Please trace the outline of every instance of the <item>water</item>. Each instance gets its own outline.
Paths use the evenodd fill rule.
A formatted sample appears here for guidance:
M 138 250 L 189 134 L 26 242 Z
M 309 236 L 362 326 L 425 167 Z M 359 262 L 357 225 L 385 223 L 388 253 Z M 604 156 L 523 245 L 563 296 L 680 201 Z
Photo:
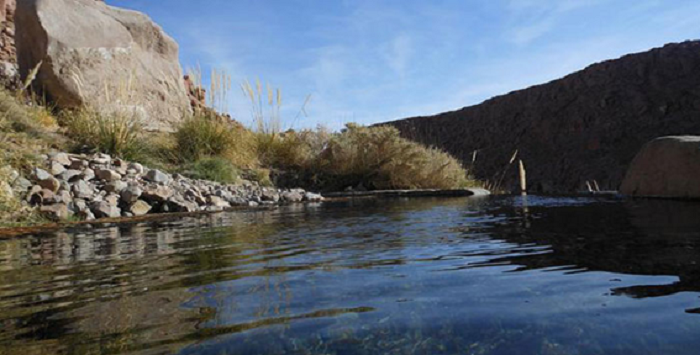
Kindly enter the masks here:
M 696 354 L 700 340 L 700 203 L 660 201 L 628 201 L 611 198 L 530 198 L 505 197 L 338 202 L 253 212 L 222 214 L 104 228 L 69 230 L 0 241 L 0 354 L 387 354 Z

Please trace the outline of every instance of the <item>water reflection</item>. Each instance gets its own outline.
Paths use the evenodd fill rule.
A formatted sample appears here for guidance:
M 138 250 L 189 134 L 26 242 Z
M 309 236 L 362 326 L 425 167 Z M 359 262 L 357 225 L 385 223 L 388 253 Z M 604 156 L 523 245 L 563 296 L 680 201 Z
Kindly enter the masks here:
M 540 353 L 547 354 L 632 352 L 637 353 L 684 352 L 697 342 L 700 285 L 697 250 L 700 246 L 700 204 L 685 202 L 655 201 L 624 201 L 611 198 L 552 198 L 512 196 L 508 197 L 337 202 L 244 213 L 221 214 L 93 229 L 77 229 L 0 241 L 0 354 L 31 353 L 45 354 L 190 353 L 282 354 L 287 353 Z

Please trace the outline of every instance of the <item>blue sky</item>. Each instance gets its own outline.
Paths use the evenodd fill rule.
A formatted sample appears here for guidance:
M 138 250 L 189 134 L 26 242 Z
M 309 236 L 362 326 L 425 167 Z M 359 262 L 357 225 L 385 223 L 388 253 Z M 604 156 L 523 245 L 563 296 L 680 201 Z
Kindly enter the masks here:
M 109 4 L 138 10 L 148 14 L 179 42 L 182 67 L 201 66 L 205 73 L 214 68 L 227 70 L 235 84 L 229 95 L 231 116 L 245 123 L 251 123 L 250 106 L 237 86 L 244 80 L 258 78 L 282 89 L 284 100 L 282 115 L 288 129 L 308 94 L 313 96 L 307 108 L 308 116 L 297 120 L 293 128 L 315 127 L 319 123 L 335 129 L 350 121 L 368 124 L 414 116 L 434 114 L 476 104 L 491 97 L 555 79 L 600 61 L 674 42 L 700 38 L 700 1 L 680 0 L 262 0 L 106 0 Z

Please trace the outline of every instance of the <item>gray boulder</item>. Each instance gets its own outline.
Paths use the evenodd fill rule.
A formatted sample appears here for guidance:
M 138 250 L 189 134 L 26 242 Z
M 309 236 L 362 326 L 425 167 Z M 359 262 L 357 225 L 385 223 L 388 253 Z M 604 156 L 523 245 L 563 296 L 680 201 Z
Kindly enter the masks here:
M 72 185 L 72 189 L 73 195 L 77 198 L 86 199 L 91 199 L 94 195 L 94 190 L 86 181 L 82 180 L 78 180 L 77 182 Z
M 164 173 L 156 169 L 152 169 L 148 171 L 144 177 L 145 180 L 150 181 L 156 183 L 164 184 L 168 184 L 171 180 L 171 177 L 167 174 Z
M 66 171 L 66 169 L 63 164 L 54 161 L 50 163 L 49 167 L 49 171 L 52 175 L 56 176 L 61 174 Z
M 128 185 L 126 182 L 119 180 L 115 181 L 113 181 L 109 183 L 104 186 L 104 190 L 110 193 L 120 193 L 128 187 Z
M 144 190 L 141 196 L 148 202 L 165 202 L 173 195 L 173 191 L 169 188 L 164 186 L 159 186 L 155 187 L 150 187 Z
M 71 182 L 80 177 L 83 173 L 79 170 L 69 169 L 70 170 L 66 170 L 62 173 L 57 176 L 60 180 Z
M 34 84 L 38 88 L 45 88 L 46 93 L 62 108 L 74 108 L 87 104 L 109 113 L 117 111 L 132 114 L 142 122 L 148 130 L 171 131 L 184 112 L 191 110 L 184 84 L 182 70 L 179 63 L 177 43 L 147 16 L 139 12 L 116 8 L 95 0 L 24 0 L 18 2 L 15 18 L 17 30 L 16 43 L 20 72 L 23 77 L 42 60 L 43 62 Z M 135 101 L 117 106 L 105 104 L 105 90 L 116 94 L 127 82 L 131 85 Z
M 322 195 L 310 192 L 306 192 L 304 195 L 304 201 L 313 202 L 318 202 L 323 201 L 323 199 Z
M 138 186 L 128 186 L 126 189 L 122 190 L 120 194 L 121 198 L 125 203 L 130 204 L 135 203 L 141 196 L 143 192 Z
M 634 159 L 627 172 L 620 189 L 621 194 L 636 196 L 674 198 L 700 198 L 700 136 L 669 136 L 655 139 L 644 146 Z
M 95 217 L 100 218 L 117 218 L 121 216 L 121 210 L 117 207 L 105 201 L 97 202 L 91 205 L 91 209 Z
M 286 191 L 281 194 L 281 196 L 282 200 L 286 202 L 301 202 L 304 198 L 303 194 L 297 191 Z

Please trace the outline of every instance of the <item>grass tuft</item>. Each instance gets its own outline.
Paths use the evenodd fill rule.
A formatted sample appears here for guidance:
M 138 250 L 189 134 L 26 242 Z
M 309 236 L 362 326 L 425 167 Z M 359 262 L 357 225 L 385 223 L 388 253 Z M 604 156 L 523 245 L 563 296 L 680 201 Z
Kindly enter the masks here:
M 183 174 L 194 179 L 207 180 L 228 184 L 236 183 L 240 174 L 237 168 L 227 159 L 219 157 L 205 157 L 185 166 L 183 170 Z
M 143 138 L 143 127 L 136 111 L 127 109 L 117 109 L 110 111 L 100 111 L 86 107 L 75 111 L 64 111 L 59 121 L 64 126 L 69 137 L 77 144 L 76 150 L 98 152 L 105 153 L 129 160 L 136 160 L 142 155 L 145 144 Z

